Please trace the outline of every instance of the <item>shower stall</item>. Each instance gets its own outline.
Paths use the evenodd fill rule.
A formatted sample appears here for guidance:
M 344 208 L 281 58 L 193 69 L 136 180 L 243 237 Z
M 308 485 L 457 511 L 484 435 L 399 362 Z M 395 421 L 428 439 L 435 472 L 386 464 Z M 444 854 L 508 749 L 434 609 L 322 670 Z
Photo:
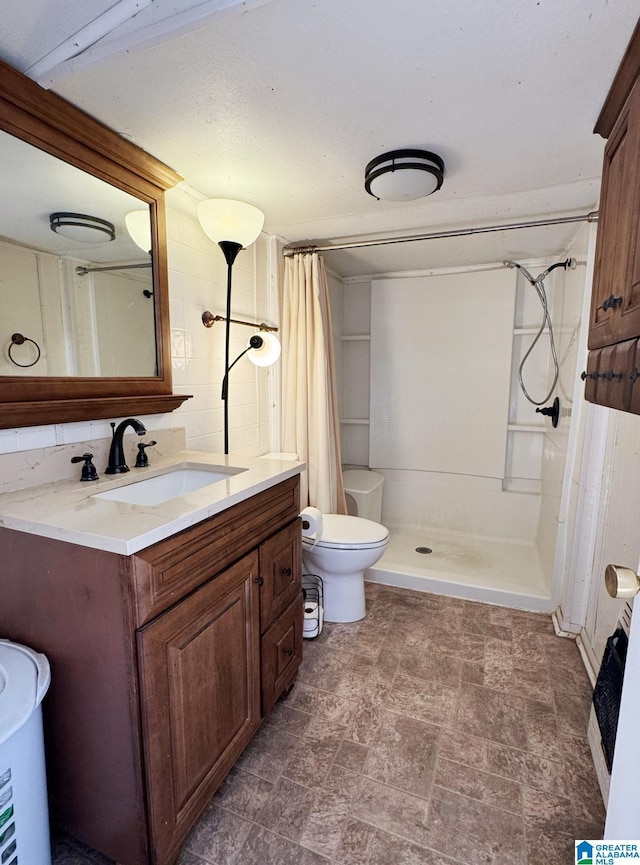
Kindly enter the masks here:
M 330 279 L 341 409 L 342 460 L 346 467 L 369 467 L 385 476 L 382 522 L 390 529 L 390 544 L 382 560 L 367 573 L 368 580 L 532 610 L 552 611 L 557 605 L 567 534 L 577 491 L 582 420 L 582 383 L 579 376 L 586 353 L 586 336 L 582 328 L 589 291 L 594 226 L 582 224 L 569 245 L 552 258 L 460 265 L 428 271 Z M 557 425 L 553 426 L 551 414 L 555 399 Z

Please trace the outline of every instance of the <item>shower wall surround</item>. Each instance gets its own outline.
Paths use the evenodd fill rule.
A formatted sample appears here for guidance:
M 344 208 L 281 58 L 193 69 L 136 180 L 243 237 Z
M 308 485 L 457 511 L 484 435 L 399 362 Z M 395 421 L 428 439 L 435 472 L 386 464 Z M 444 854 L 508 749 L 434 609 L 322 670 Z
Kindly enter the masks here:
M 222 407 L 220 389 L 224 365 L 224 326 L 219 324 L 208 330 L 202 326 L 201 315 L 205 309 L 224 314 L 226 290 L 226 264 L 218 247 L 209 240 L 201 229 L 196 216 L 196 199 L 179 187 L 166 193 L 172 370 L 174 392 L 194 395 L 173 413 L 141 417 L 148 430 L 184 427 L 187 449 L 222 451 Z M 233 405 L 230 414 L 232 452 L 249 456 L 269 452 L 269 379 L 279 370 L 263 369 L 241 362 L 234 369 Z M 259 321 L 274 320 L 268 295 L 269 283 L 266 277 L 267 240 L 261 236 L 250 249 L 240 253 L 234 267 L 233 310 L 236 317 Z M 42 448 L 106 438 L 111 432 L 108 421 L 86 422 L 0 430 L 0 454 L 16 453 Z M 232 330 L 232 352 L 239 355 L 251 333 L 250 328 L 235 326 Z M 76 467 L 70 466 L 71 478 Z
M 541 321 L 542 311 L 536 295 L 524 280 L 517 280 L 515 310 L 511 307 L 510 342 L 504 350 L 510 378 L 507 412 L 502 411 L 500 438 L 506 437 L 506 451 L 500 478 L 446 471 L 417 471 L 411 468 L 381 469 L 386 478 L 382 521 L 393 527 L 439 527 L 488 536 L 541 544 L 546 573 L 551 576 L 562 485 L 568 441 L 569 418 L 564 416 L 557 431 L 521 396 L 517 382 L 517 368 Z M 343 463 L 350 465 L 366 465 L 376 469 L 369 452 L 369 351 L 371 282 L 346 279 L 343 288 L 343 309 L 333 322 L 344 329 L 335 335 L 343 350 L 343 373 L 341 382 Z M 566 407 L 565 392 L 570 392 L 575 378 L 581 299 L 584 293 L 585 267 L 569 272 L 566 299 L 563 284 L 563 271 L 555 271 L 550 290 L 562 366 L 559 395 Z M 532 394 L 544 394 L 550 380 L 548 340 L 544 338 L 531 356 L 524 373 Z M 457 268 L 418 277 L 426 284 L 434 276 L 455 271 L 472 281 L 486 279 L 489 273 L 499 277 L 506 272 L 497 264 L 495 269 Z M 456 332 L 446 303 L 434 312 L 441 326 L 450 336 L 450 357 L 455 370 Z M 403 374 L 412 381 L 416 401 L 429 405 L 428 389 L 418 385 L 419 364 L 409 365 Z M 479 448 L 475 427 L 486 422 L 483 413 L 465 431 L 468 449 Z M 450 384 L 463 394 L 470 383 L 463 375 L 453 375 Z M 580 234 L 569 254 L 584 260 L 587 254 Z M 384 364 L 385 355 L 373 337 L 370 347 L 372 356 Z M 433 426 L 439 428 L 439 412 L 446 411 L 446 398 L 433 413 Z M 534 273 L 545 268 L 552 261 L 527 262 Z M 415 418 L 410 411 L 404 422 L 410 426 Z M 429 366 L 428 352 L 422 362 Z M 485 411 L 492 412 L 490 399 Z M 403 332 L 394 338 L 405 340 Z M 422 313 L 412 310 L 419 319 Z

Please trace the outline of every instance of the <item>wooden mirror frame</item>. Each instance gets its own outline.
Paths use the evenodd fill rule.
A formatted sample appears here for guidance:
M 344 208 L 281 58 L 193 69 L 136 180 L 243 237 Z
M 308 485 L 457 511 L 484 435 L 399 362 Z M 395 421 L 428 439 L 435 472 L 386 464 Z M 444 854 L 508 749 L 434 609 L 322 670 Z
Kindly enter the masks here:
M 7 428 L 108 418 L 137 414 L 151 414 L 172 411 L 189 397 L 172 394 L 169 327 L 169 311 L 164 192 L 183 179 L 173 170 L 52 92 L 45 90 L 10 66 L 0 61 L 0 129 L 148 203 L 151 215 L 157 368 L 157 375 L 150 377 L 98 377 L 0 376 L 0 428 Z

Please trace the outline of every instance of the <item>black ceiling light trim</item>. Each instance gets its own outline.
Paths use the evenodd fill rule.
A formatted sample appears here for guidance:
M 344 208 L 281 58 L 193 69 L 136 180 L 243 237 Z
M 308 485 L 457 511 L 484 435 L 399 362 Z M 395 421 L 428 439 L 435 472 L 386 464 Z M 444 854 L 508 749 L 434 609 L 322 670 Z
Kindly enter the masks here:
M 413 200 L 433 193 L 441 188 L 443 182 L 445 166 L 442 157 L 432 152 L 419 149 L 400 149 L 385 153 L 372 159 L 365 168 L 365 190 L 378 200 L 382 198 L 390 200 Z M 425 172 L 432 176 L 433 188 L 424 191 L 417 188 L 414 193 L 405 189 L 396 197 L 385 190 L 376 181 L 381 178 L 390 179 L 385 175 L 394 174 L 405 183 L 407 177 L 401 174 L 406 171 L 419 172 Z
M 68 238 L 73 236 L 65 233 L 65 227 L 86 229 L 97 232 L 97 239 L 102 234 L 107 235 L 109 241 L 113 241 L 116 236 L 114 225 L 109 221 L 90 215 L 72 212 L 55 212 L 50 215 L 50 226 L 51 230 Z M 89 240 L 83 240 L 83 242 L 92 242 Z

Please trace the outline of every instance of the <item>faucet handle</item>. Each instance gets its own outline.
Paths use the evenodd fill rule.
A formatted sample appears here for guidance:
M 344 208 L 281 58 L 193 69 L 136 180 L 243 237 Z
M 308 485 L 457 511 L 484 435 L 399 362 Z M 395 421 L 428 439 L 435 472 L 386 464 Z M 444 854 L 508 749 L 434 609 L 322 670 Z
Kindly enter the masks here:
M 137 444 L 138 449 L 138 453 L 135 465 L 135 467 L 145 467 L 149 465 L 149 460 L 148 456 L 145 451 L 146 448 L 157 444 L 156 440 L 152 440 L 146 443 L 142 442 Z
M 93 454 L 89 453 L 86 453 L 80 456 L 75 456 L 70 459 L 71 463 L 76 463 L 84 461 L 81 473 L 80 481 L 93 481 L 99 479 L 96 469 L 92 462 Z

